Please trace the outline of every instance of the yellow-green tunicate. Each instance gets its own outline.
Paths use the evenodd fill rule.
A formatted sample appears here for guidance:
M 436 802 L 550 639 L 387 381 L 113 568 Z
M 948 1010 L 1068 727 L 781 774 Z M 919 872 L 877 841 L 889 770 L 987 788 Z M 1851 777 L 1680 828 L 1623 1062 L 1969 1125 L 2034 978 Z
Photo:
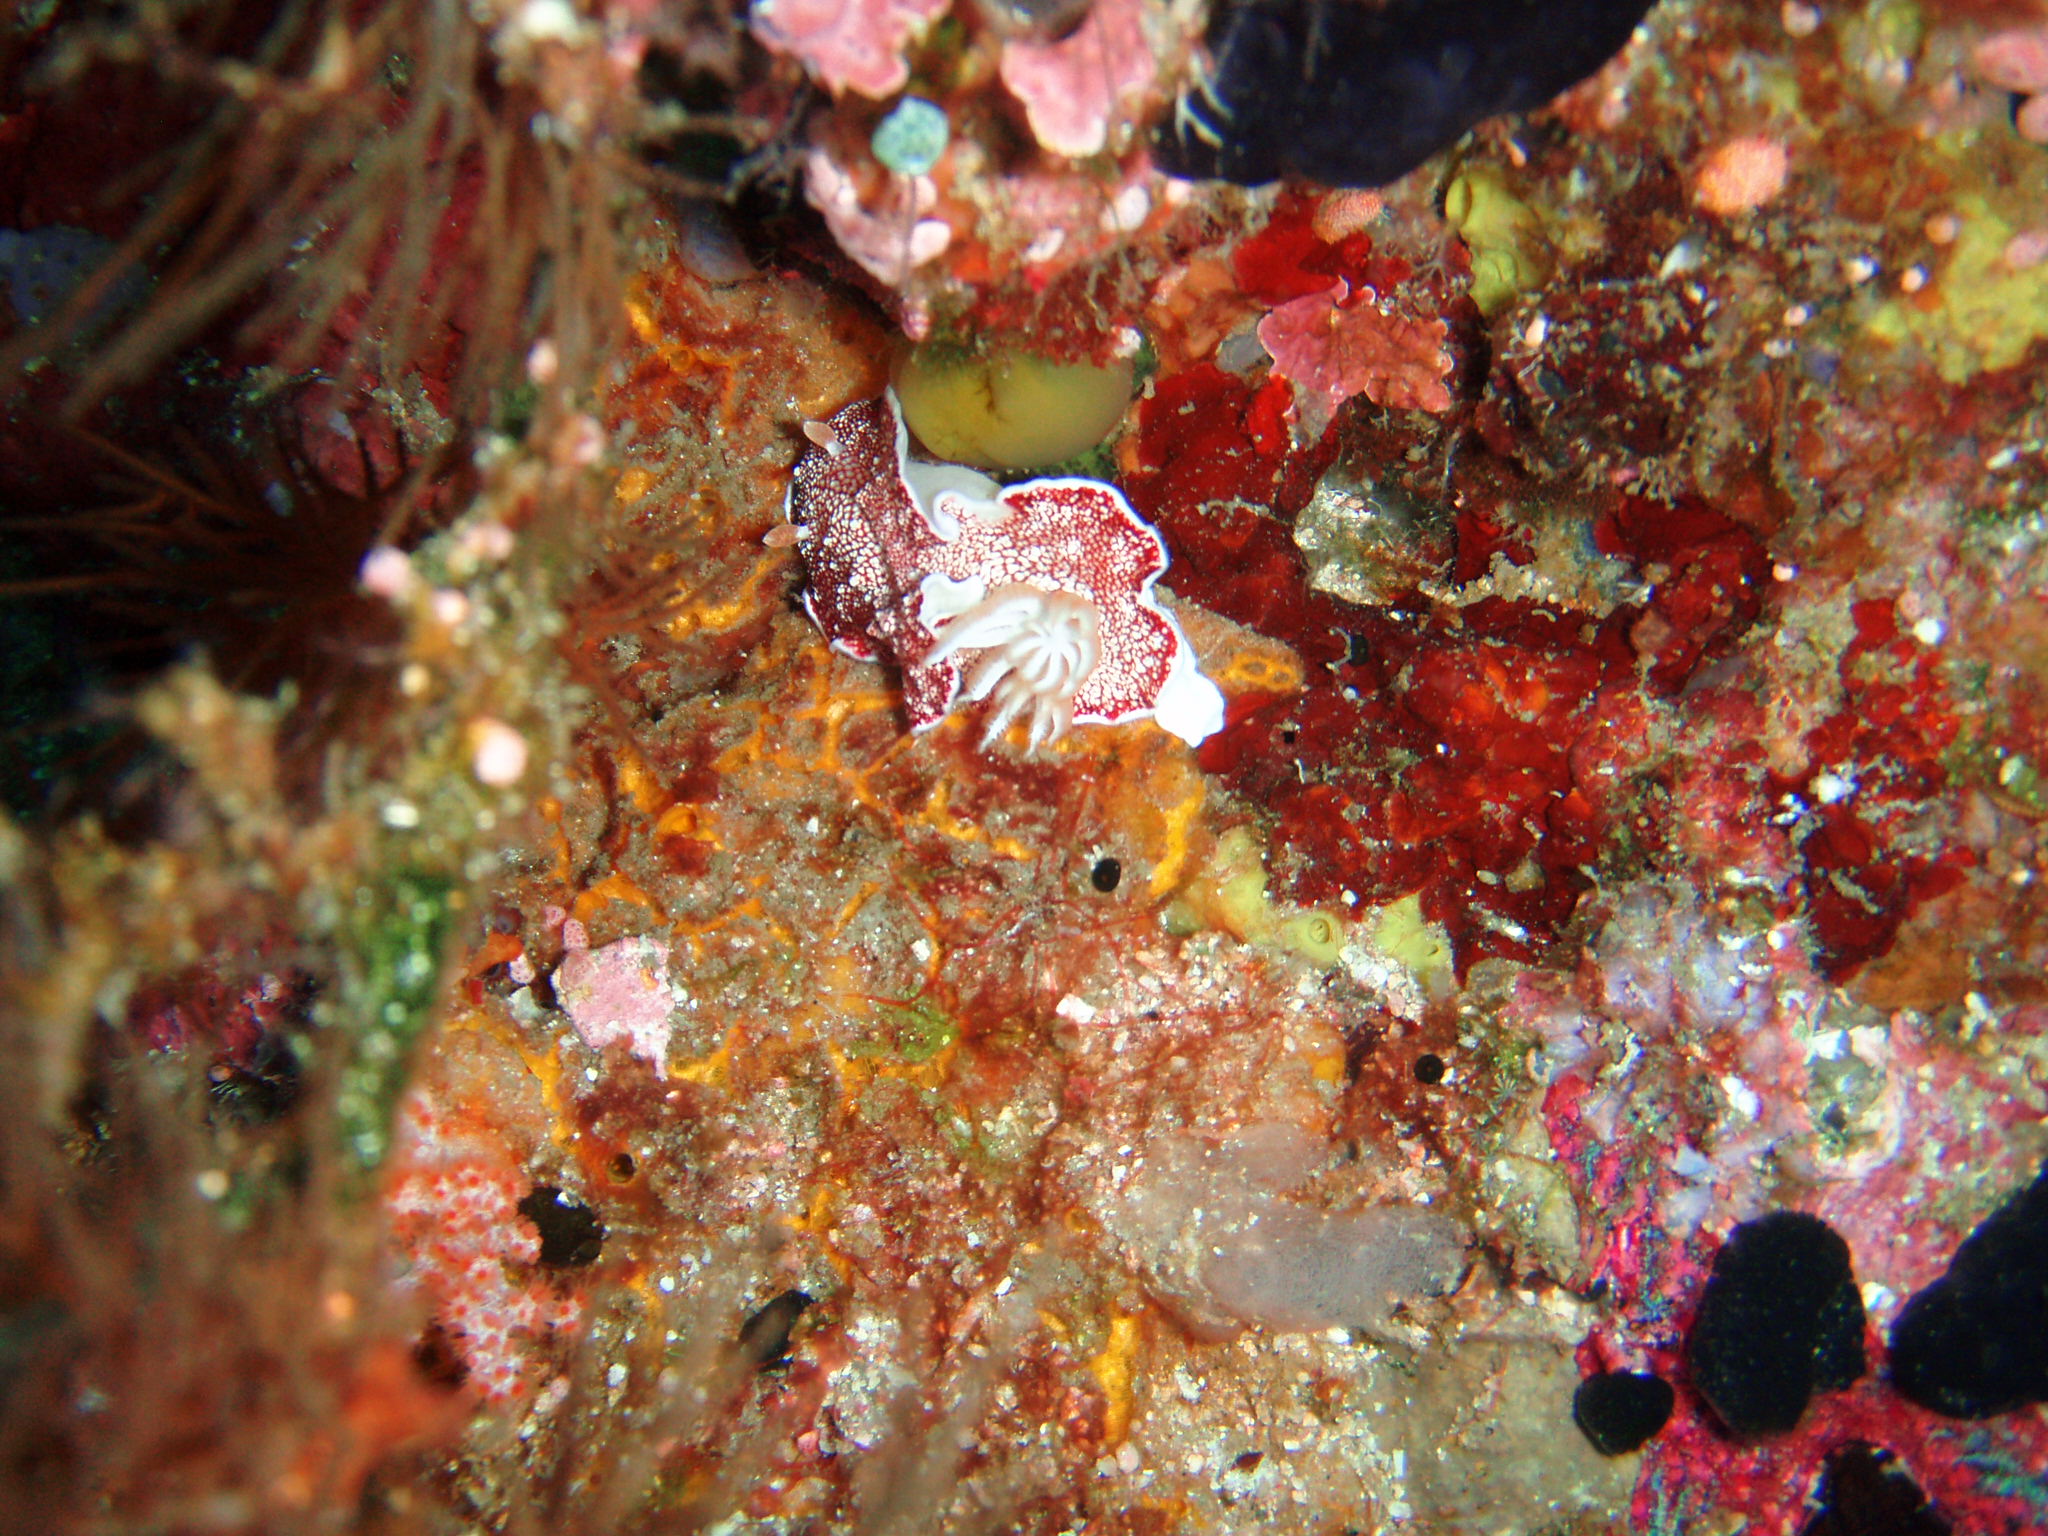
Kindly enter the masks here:
M 1347 934 L 1342 920 L 1326 912 L 1310 908 L 1285 918 L 1278 927 L 1278 939 L 1284 947 L 1320 966 L 1333 967 L 1340 963 Z
M 1179 933 L 1191 933 L 1206 928 L 1221 929 L 1248 943 L 1285 949 L 1325 968 L 1339 965 L 1349 933 L 1345 919 L 1320 909 L 1293 907 L 1270 900 L 1259 844 L 1250 829 L 1238 827 L 1224 833 L 1197 879 L 1184 892 L 1175 912 L 1169 914 L 1169 926 Z
M 1408 895 L 1381 909 L 1374 934 L 1375 943 L 1382 952 L 1402 965 L 1425 986 L 1433 986 L 1435 981 L 1448 975 L 1451 956 L 1450 946 L 1441 928 L 1429 922 L 1423 915 L 1419 895 Z
M 1494 315 L 1521 293 L 1538 287 L 1553 271 L 1554 257 L 1538 213 L 1515 195 L 1501 169 L 1487 164 L 1467 164 L 1445 192 L 1445 218 L 1469 247 L 1472 265 L 1471 296 L 1483 314 Z
M 1979 194 L 1967 193 L 1954 200 L 1959 232 L 1932 294 L 1891 295 L 1868 317 L 1869 332 L 1889 343 L 1915 342 L 1933 361 L 1943 380 L 1963 384 L 1980 371 L 2007 369 L 2019 363 L 2036 340 L 2048 334 L 2048 263 L 2016 268 L 2006 260 L 2006 247 L 2016 230 Z
M 987 468 L 1033 469 L 1066 462 L 1094 448 L 1120 422 L 1131 397 L 1134 373 L 1128 359 L 1100 366 L 1083 363 L 1058 363 L 1025 352 L 1001 349 L 983 353 L 933 346 L 912 350 L 897 369 L 894 384 L 908 427 L 927 451 L 938 458 Z
M 1271 925 L 1265 875 L 1261 868 L 1240 872 L 1218 882 L 1214 889 L 1213 905 L 1219 926 L 1250 942 L 1263 937 Z

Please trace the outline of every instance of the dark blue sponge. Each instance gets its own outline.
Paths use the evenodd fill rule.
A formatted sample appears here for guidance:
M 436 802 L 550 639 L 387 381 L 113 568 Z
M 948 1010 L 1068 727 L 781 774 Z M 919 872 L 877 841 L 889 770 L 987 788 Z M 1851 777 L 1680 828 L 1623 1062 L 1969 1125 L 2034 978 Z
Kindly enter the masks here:
M 1845 1388 L 1865 1373 L 1864 1311 L 1846 1242 L 1822 1220 L 1802 1213 L 1778 1212 L 1735 1227 L 1717 1253 L 1687 1345 L 1692 1383 L 1724 1426 L 1739 1437 L 1787 1433 L 1797 1425 L 1813 1392 Z
M 1257 185 L 1291 175 L 1336 186 L 1377 187 L 1401 177 L 1488 117 L 1540 107 L 1602 66 L 1625 45 L 1653 0 L 1236 0 L 1218 0 L 1208 25 L 1208 79 L 1183 96 L 1161 134 L 1154 158 L 1171 175 Z
M 1954 1417 L 1981 1418 L 2048 1400 L 2048 1165 L 2032 1184 L 1994 1211 L 1961 1243 L 1945 1275 L 1909 1299 L 1892 1328 L 1890 1376 L 1899 1393 L 1929 1409 Z

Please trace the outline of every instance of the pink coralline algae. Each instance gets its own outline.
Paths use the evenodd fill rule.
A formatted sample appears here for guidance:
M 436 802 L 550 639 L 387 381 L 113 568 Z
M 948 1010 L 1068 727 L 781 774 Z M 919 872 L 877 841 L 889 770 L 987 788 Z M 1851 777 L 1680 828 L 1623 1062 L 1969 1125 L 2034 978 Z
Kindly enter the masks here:
M 1748 135 L 1727 140 L 1709 151 L 1695 175 L 1694 202 L 1706 212 L 1727 217 L 1752 211 L 1775 199 L 1786 185 L 1790 166 L 1790 154 L 1782 142 L 1763 135 Z
M 931 176 L 891 176 L 885 190 L 866 198 L 859 183 L 823 150 L 813 150 L 806 157 L 805 191 L 807 200 L 821 213 L 841 250 L 880 282 L 891 287 L 901 286 L 915 268 L 936 258 L 949 247 L 952 231 L 944 220 L 926 217 L 938 204 L 938 187 Z
M 1305 411 L 1323 421 L 1346 401 L 1361 393 L 1375 403 L 1398 409 L 1416 409 L 1437 413 L 1448 410 L 1452 401 L 1445 382 L 1453 366 L 1444 346 L 1447 329 L 1442 319 L 1425 321 L 1381 311 L 1371 287 L 1353 291 L 1341 278 L 1332 288 L 1285 302 L 1268 314 L 1258 327 L 1258 339 L 1273 359 L 1273 372 L 1301 386 Z
M 668 947 L 664 940 L 644 934 L 623 938 L 596 950 L 589 949 L 580 923 L 572 919 L 563 928 L 567 952 L 554 978 L 557 996 L 582 1040 L 599 1053 L 617 1044 L 646 1059 L 658 1073 L 664 1069 L 677 999 L 667 977 Z
M 1148 717 L 1189 743 L 1200 742 L 1223 724 L 1223 696 L 1200 672 L 1183 630 L 1152 593 L 1169 560 L 1162 540 L 1113 486 L 1090 480 L 1053 477 L 1003 488 L 967 467 L 912 460 L 900 411 L 892 394 L 850 405 L 827 422 L 806 427 L 814 445 L 797 466 L 787 507 L 809 572 L 806 609 L 836 648 L 863 660 L 886 653 L 901 667 L 906 711 L 916 732 L 937 726 L 962 698 L 972 701 L 993 699 L 983 742 L 991 742 L 1015 719 L 1028 719 L 1031 746 L 1055 739 L 1072 723 L 1115 723 Z
M 1044 148 L 1069 157 L 1083 157 L 1103 151 L 1119 105 L 1144 90 L 1157 76 L 1158 65 L 1145 33 L 1145 0 L 1098 0 L 1073 34 L 1052 43 L 1015 39 L 1004 45 L 999 72 L 1004 85 L 1024 106 L 1034 136 Z
M 1978 75 L 1990 86 L 2025 97 L 2015 115 L 2015 125 L 2021 136 L 2035 142 L 2048 142 L 2048 24 L 1996 32 L 1979 42 L 1972 55 Z
M 833 93 L 849 90 L 882 100 L 901 90 L 909 77 L 903 51 L 910 40 L 946 11 L 949 0 L 755 0 L 750 13 L 750 29 L 766 48 L 796 58 Z

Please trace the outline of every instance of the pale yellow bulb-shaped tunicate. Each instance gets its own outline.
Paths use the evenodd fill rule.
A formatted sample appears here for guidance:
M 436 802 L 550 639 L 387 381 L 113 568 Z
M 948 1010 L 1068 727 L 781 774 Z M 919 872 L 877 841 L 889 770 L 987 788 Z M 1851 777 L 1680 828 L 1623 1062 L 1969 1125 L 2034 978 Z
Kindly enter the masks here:
M 997 469 L 1036 469 L 1069 461 L 1098 445 L 1119 424 L 1132 396 L 1133 370 L 1128 359 L 1101 365 L 1056 362 L 1021 351 L 999 350 L 981 354 L 948 347 L 911 350 L 895 371 L 894 385 L 907 426 L 929 454 L 944 460 Z

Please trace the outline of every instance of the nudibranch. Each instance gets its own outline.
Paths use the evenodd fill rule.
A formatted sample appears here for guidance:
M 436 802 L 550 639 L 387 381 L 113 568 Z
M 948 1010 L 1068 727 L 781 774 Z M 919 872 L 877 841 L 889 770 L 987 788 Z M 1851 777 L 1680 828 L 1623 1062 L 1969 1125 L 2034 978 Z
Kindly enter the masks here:
M 1186 634 L 1153 592 L 1169 561 L 1162 539 L 1113 485 L 1081 478 L 1043 478 L 1005 487 L 964 466 L 915 460 L 895 396 L 889 393 L 850 405 L 823 423 L 806 423 L 810 447 L 797 463 L 785 508 L 808 572 L 805 608 L 835 648 L 863 660 L 885 655 L 902 671 L 904 703 L 913 731 L 930 730 L 963 702 L 990 701 L 982 742 L 989 745 L 1014 721 L 1025 720 L 1032 748 L 1056 739 L 1074 724 L 1117 723 L 1148 717 L 1192 745 L 1221 729 L 1225 703 L 1216 685 L 1201 674 Z

